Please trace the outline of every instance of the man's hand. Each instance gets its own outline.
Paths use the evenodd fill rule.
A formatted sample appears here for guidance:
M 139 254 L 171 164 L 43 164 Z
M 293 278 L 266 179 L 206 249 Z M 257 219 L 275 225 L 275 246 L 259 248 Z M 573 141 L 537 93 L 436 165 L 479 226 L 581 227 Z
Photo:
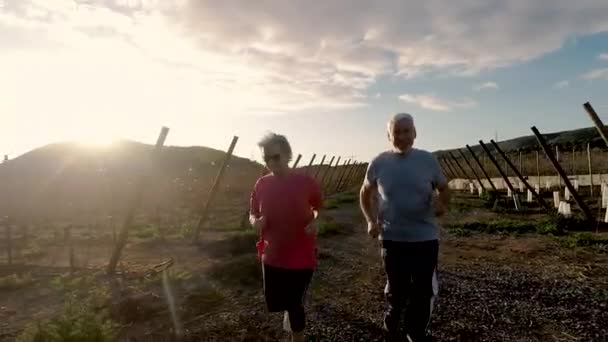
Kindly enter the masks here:
M 368 225 L 367 230 L 368 234 L 371 238 L 376 239 L 378 236 L 380 232 L 379 224 L 376 222 L 368 222 Z
M 253 219 L 252 225 L 258 232 L 263 230 L 267 224 L 266 217 L 262 216 L 261 217 Z
M 448 211 L 447 205 L 443 202 L 439 196 L 434 196 L 433 201 L 433 206 L 435 214 L 435 216 L 440 217 L 445 215 Z

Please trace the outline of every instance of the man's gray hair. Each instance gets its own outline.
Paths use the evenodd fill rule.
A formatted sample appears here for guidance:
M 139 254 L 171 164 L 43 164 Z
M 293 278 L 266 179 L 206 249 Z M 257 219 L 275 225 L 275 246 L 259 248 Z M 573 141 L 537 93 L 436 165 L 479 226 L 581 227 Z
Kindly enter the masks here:
M 398 122 L 405 120 L 409 120 L 413 125 L 414 121 L 414 120 L 412 115 L 408 113 L 398 113 L 393 115 L 387 124 L 387 129 L 390 134 L 393 130 L 394 125 Z
M 269 146 L 275 145 L 279 147 L 283 153 L 287 156 L 290 162 L 292 158 L 292 149 L 290 144 L 286 137 L 282 135 L 271 132 L 263 137 L 258 143 L 258 146 L 263 149 Z

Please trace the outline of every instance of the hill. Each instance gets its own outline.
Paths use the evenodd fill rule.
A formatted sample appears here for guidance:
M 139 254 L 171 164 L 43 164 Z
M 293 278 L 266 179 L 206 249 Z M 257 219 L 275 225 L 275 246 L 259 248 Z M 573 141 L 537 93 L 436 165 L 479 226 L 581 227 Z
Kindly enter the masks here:
M 148 209 L 166 206 L 179 206 L 190 207 L 199 205 L 204 198 L 225 156 L 225 152 L 200 146 L 185 147 L 165 146 L 157 158 L 150 159 L 153 146 L 136 142 L 123 140 L 103 148 L 93 148 L 70 142 L 52 144 L 31 151 L 19 157 L 0 164 L 0 215 L 45 218 L 55 218 L 92 215 L 106 215 L 119 214 L 125 207 L 137 179 L 144 173 L 150 176 L 145 195 L 144 208 Z M 232 190 L 250 188 L 259 172 L 262 165 L 248 159 L 233 156 L 226 172 L 222 188 L 224 194 L 238 193 L 246 196 L 247 192 Z
M 578 150 L 585 149 L 588 143 L 594 148 L 606 149 L 606 146 L 597 131 L 595 127 L 589 127 L 580 129 L 564 131 L 553 133 L 545 133 L 541 131 L 545 139 L 550 146 L 558 146 L 562 149 L 570 150 L 574 147 Z M 534 135 L 525 136 L 498 142 L 499 147 L 505 152 L 516 152 L 520 151 L 524 153 L 534 151 L 540 148 Z M 435 151 L 436 154 L 441 157 L 449 152 L 455 153 L 456 156 L 459 156 L 457 149 L 452 149 L 448 150 L 443 150 Z M 476 144 L 470 144 L 471 148 L 478 154 L 483 153 L 480 145 Z M 489 141 L 484 141 L 490 150 L 495 150 Z M 466 148 L 464 146 L 459 148 Z

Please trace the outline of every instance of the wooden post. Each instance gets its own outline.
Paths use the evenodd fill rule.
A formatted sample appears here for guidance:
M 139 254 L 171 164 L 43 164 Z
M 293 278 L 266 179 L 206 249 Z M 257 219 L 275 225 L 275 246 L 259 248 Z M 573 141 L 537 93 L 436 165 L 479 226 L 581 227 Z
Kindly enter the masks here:
M 537 182 L 540 190 L 541 184 L 540 168 L 539 159 L 539 151 L 537 150 L 535 152 L 536 158 L 536 162 L 537 178 Z
M 216 194 L 222 179 L 224 172 L 228 165 L 233 153 L 235 147 L 238 140 L 238 136 L 234 136 L 221 166 L 211 187 L 206 201 L 201 211 L 199 219 L 196 227 L 195 228 L 193 239 L 194 243 L 198 243 L 200 232 L 202 230 L 203 226 L 206 221 L 209 214 L 209 210 L 212 202 Z
M 459 176 L 455 168 L 456 167 L 453 167 L 449 159 L 450 158 L 443 158 L 443 161 L 452 175 L 452 179 L 456 179 L 460 177 Z
M 464 169 L 458 161 L 451 151 L 449 152 L 448 152 L 450 156 L 454 162 L 460 170 L 462 173 L 465 179 L 472 179 L 465 171 Z
M 437 158 L 440 165 L 443 170 L 444 174 L 446 174 L 450 180 L 455 178 L 454 175 L 445 162 L 444 158 Z
M 326 157 L 326 155 L 323 155 L 322 159 L 316 170 L 314 178 L 317 180 L 318 180 L 319 175 L 325 161 Z
M 552 154 L 550 148 L 546 143 L 543 137 L 534 125 L 531 129 L 534 133 L 540 145 L 543 149 L 546 155 L 554 166 L 554 167 L 563 180 L 566 186 L 583 212 L 586 218 L 590 223 L 595 220 L 590 210 L 568 179 L 567 175 L 565 173 L 555 158 Z
M 559 147 L 557 144 L 555 147 L 555 152 L 556 160 L 559 164 L 560 160 L 560 152 Z M 562 184 L 561 183 L 561 179 L 558 173 L 558 190 L 561 191 Z
M 343 165 L 342 169 L 337 171 L 336 181 L 337 179 L 337 181 L 334 187 L 334 192 L 332 193 L 336 193 L 338 190 L 344 176 L 344 175 L 348 169 L 349 166 L 352 161 L 351 159 L 348 159 L 346 163 Z
M 550 208 L 539 194 L 535 190 L 525 179 L 518 169 L 513 164 L 508 158 L 506 154 L 502 151 L 498 145 L 494 140 L 490 140 L 490 141 L 496 150 L 502 157 L 506 163 L 513 171 L 516 175 L 523 183 L 527 188 L 536 198 L 538 202 L 545 210 L 550 211 Z
M 8 265 L 12 265 L 12 226 L 11 222 L 6 222 L 6 226 L 5 224 L 6 230 L 7 252 L 7 257 Z
M 597 114 L 594 109 L 589 102 L 587 102 L 583 104 L 584 109 L 586 110 L 591 119 L 595 125 L 598 132 L 608 147 L 608 130 L 605 126 L 602 121 Z
M 298 168 L 297 167 L 302 157 L 301 153 L 300 155 L 299 153 L 298 155 L 293 165 L 292 164 L 292 169 Z
M 472 166 L 461 149 L 458 149 L 458 151 L 468 166 L 472 172 L 477 181 L 485 193 L 486 189 L 474 168 Z
M 445 158 L 446 165 L 447 163 L 455 176 L 455 178 L 466 178 L 466 176 L 461 177 L 456 166 L 452 161 L 450 158 Z
M 524 174 L 525 176 L 525 172 L 523 167 L 522 158 L 522 154 L 521 149 L 518 153 L 519 157 L 519 170 L 523 176 Z
M 305 174 L 307 174 L 308 175 L 310 171 L 310 167 L 311 168 L 314 161 L 316 157 L 316 153 L 315 155 L 314 153 L 306 169 Z
M 355 160 L 347 169 L 344 173 L 342 178 L 341 181 L 339 181 L 337 189 L 337 193 L 348 187 L 350 178 L 354 168 L 355 170 L 358 164 Z
M 593 198 L 593 178 L 592 161 L 591 152 L 590 143 L 587 143 L 587 153 L 588 165 L 590 181 L 590 194 Z
M 110 276 L 114 274 L 123 248 L 124 248 L 132 222 L 134 218 L 135 211 L 139 206 L 142 200 L 143 193 L 147 180 L 147 176 L 141 176 L 136 186 L 133 196 L 130 201 L 126 216 L 117 242 L 114 249 L 108 265 L 107 272 Z M 151 156 L 155 157 L 159 154 L 167 136 L 169 131 L 169 127 L 162 127 L 161 131 L 158 138 Z
M 324 167 L 324 171 L 323 175 L 319 184 L 322 189 L 324 189 L 324 185 L 327 177 L 330 172 L 331 168 L 336 157 L 334 156 L 332 156 L 328 165 L 325 169 Z M 338 158 L 338 163 L 339 161 L 339 156 Z
M 466 147 L 473 157 L 473 158 L 476 162 L 480 168 L 482 172 L 488 181 L 491 187 L 494 191 L 498 191 L 497 190 L 489 175 L 488 174 L 482 164 L 477 157 L 471 147 L 467 144 Z
M 501 168 L 499 164 L 489 150 L 482 140 L 479 140 L 479 143 L 482 148 L 485 152 L 488 157 L 488 158 L 495 166 L 501 176 L 502 176 L 505 183 L 510 190 L 512 194 L 516 193 L 511 183 L 508 179 L 506 175 Z

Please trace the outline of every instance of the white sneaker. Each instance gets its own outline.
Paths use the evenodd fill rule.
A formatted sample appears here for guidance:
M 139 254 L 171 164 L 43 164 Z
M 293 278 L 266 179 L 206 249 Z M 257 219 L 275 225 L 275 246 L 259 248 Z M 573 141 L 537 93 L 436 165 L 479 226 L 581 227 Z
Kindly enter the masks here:
M 283 325 L 283 329 L 287 332 L 291 332 L 291 327 L 288 313 L 286 310 L 284 313 Z

